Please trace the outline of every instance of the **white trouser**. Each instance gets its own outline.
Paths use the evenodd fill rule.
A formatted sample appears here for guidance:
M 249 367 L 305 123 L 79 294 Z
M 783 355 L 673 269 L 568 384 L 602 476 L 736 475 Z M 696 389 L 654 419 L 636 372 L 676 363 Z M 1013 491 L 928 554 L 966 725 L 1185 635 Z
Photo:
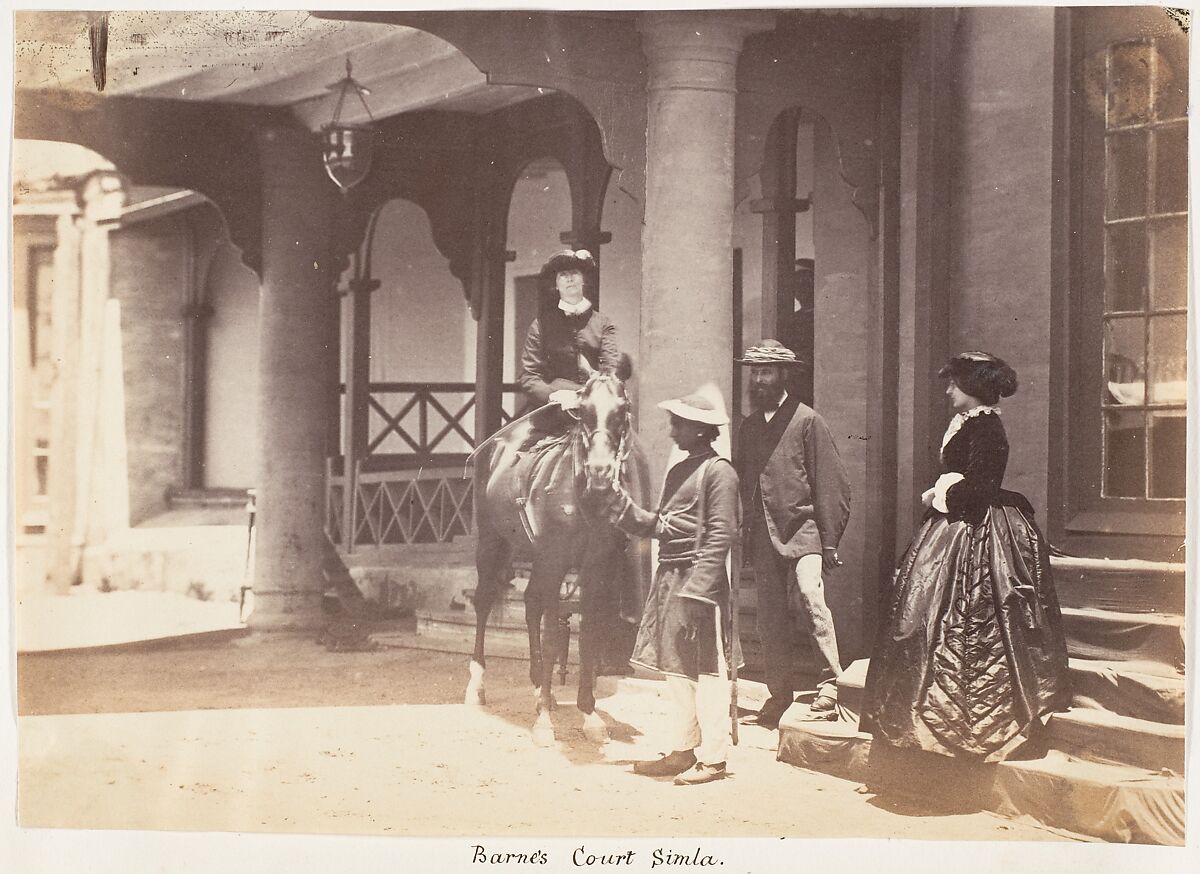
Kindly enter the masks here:
M 730 744 L 730 681 L 702 674 L 697 682 L 684 677 L 667 675 L 666 684 L 673 704 L 672 727 L 673 749 L 681 751 L 694 749 L 698 761 L 711 765 L 725 762 Z
M 798 622 L 808 626 L 822 665 L 818 679 L 818 688 L 825 694 L 837 694 L 836 682 L 842 672 L 834 622 L 825 598 L 823 584 L 823 562 L 821 554 L 808 554 L 796 561 L 795 568 L 796 589 L 793 598 L 792 610 Z

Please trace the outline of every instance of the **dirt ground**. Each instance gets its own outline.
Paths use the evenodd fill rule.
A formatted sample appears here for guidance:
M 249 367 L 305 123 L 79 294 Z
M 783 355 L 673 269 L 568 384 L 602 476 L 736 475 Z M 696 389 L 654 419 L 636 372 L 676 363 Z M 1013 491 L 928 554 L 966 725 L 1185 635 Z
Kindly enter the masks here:
M 329 653 L 309 635 L 275 633 L 169 649 L 31 654 L 18 657 L 19 815 L 22 826 L 438 836 L 506 835 L 843 837 L 1023 841 L 1062 840 L 1048 830 L 979 812 L 944 814 L 862 794 L 855 784 L 775 761 L 775 733 L 747 727 L 730 758 L 731 778 L 695 788 L 633 775 L 631 762 L 661 753 L 666 707 L 653 682 L 608 684 L 609 694 L 597 703 L 611 735 L 603 745 L 585 739 L 570 685 L 559 688 L 555 746 L 541 749 L 531 742 L 533 703 L 524 660 L 490 657 L 486 708 L 461 704 L 467 673 L 466 655 L 421 648 L 431 643 L 415 634 L 398 638 L 406 645 L 365 652 Z

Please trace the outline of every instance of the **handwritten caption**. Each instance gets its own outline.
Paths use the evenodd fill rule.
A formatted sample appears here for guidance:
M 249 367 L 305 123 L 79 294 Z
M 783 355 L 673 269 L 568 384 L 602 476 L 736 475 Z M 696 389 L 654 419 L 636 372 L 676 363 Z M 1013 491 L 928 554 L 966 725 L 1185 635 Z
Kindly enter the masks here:
M 690 852 L 659 848 L 646 852 L 628 850 L 618 853 L 594 853 L 582 845 L 570 852 L 570 862 L 575 867 L 581 868 L 604 867 L 622 867 L 629 868 L 646 866 L 650 869 L 661 867 L 713 867 L 723 865 L 723 861 L 697 847 Z M 537 849 L 527 852 L 489 852 L 483 845 L 473 844 L 471 863 L 486 865 L 548 865 L 552 859 L 551 854 L 547 850 Z

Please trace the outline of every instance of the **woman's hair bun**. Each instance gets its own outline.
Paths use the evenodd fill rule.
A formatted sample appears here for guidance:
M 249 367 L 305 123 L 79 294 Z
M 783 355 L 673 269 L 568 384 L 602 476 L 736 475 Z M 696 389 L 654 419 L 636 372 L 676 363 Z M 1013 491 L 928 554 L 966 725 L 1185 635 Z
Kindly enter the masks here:
M 996 370 L 995 379 L 995 384 L 1000 397 L 1009 397 L 1016 393 L 1018 386 L 1018 380 L 1017 375 L 1014 369 L 1002 361 L 1000 361 Z

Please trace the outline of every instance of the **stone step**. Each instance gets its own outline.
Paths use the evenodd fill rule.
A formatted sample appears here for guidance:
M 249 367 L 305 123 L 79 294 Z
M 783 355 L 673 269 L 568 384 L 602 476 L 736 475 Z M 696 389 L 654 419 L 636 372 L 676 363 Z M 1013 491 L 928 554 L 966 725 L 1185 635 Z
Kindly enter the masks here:
M 866 782 L 869 776 L 869 755 L 872 739 L 871 735 L 858 731 L 857 720 L 817 721 L 806 720 L 807 708 L 801 709 L 793 705 L 780 721 L 777 759 L 799 767 L 857 782 Z
M 419 627 L 446 633 L 458 631 L 474 636 L 476 624 L 476 615 L 472 606 L 468 605 L 464 610 L 452 610 L 421 609 L 416 612 Z M 519 601 L 507 601 L 495 605 L 489 615 L 487 626 L 490 632 L 511 632 L 519 635 L 523 640 L 527 639 L 527 629 L 523 603 Z M 573 613 L 568 616 L 573 636 L 578 633 L 578 615 Z
M 385 608 L 410 612 L 426 609 L 441 610 L 450 609 L 452 602 L 461 601 L 461 591 L 476 584 L 475 570 L 451 564 L 436 564 L 424 565 L 413 563 L 406 565 L 357 565 L 349 567 L 350 575 L 359 590 L 368 601 Z
M 1184 612 L 1185 598 L 1185 565 L 1181 563 L 1154 562 L 1139 560 L 1082 558 L 1052 555 L 1051 562 L 1056 590 L 1062 607 L 1102 609 L 1122 612 L 1180 614 Z
M 474 569 L 476 539 L 468 536 L 441 543 L 417 543 L 388 545 L 376 547 L 356 547 L 353 552 L 347 553 L 339 547 L 339 555 L 348 566 L 404 567 L 409 565 L 460 564 L 465 568 Z
M 876 790 L 912 797 L 927 805 L 942 792 L 1010 818 L 1028 818 L 1059 829 L 1112 842 L 1182 845 L 1184 840 L 1184 778 L 1131 766 L 1082 760 L 1060 750 L 1050 750 L 1045 757 L 1028 761 L 1010 761 L 984 767 L 966 767 L 955 759 L 927 754 L 897 761 L 905 763 L 899 768 L 885 756 L 871 757 L 872 736 L 857 730 L 855 723 L 806 721 L 802 709 L 794 706 L 780 723 L 778 759 L 792 765 L 871 785 Z
M 1045 758 L 1029 761 L 1004 763 L 997 767 L 989 804 L 991 810 L 1008 818 L 1028 817 L 1049 826 L 1111 842 L 1183 846 L 1185 836 L 1185 780 L 1182 776 L 1155 774 L 1127 766 L 1081 761 L 1064 753 L 1052 750 Z
M 470 622 L 462 621 L 456 622 L 449 618 L 418 617 L 416 633 L 419 637 L 432 643 L 436 642 L 436 648 L 469 654 L 473 651 L 475 628 L 473 614 L 469 614 Z M 488 657 L 501 657 L 529 662 L 529 641 L 523 618 L 519 626 L 513 623 L 495 626 L 489 624 L 485 644 L 485 652 Z M 567 662 L 569 670 L 578 666 L 578 628 L 573 626 Z M 572 670 L 567 680 L 573 682 L 577 677 Z
M 1184 713 L 1185 678 L 1174 671 L 1153 663 L 1102 662 L 1071 658 L 1069 662 L 1075 700 L 1073 708 L 1067 713 L 1054 715 L 1065 742 L 1077 745 L 1077 739 L 1087 732 L 1097 732 L 1104 737 L 1090 738 L 1094 749 L 1108 751 L 1101 760 L 1137 764 L 1153 768 L 1182 766 L 1182 729 Z M 856 723 L 861 710 L 868 660 L 862 659 L 847 667 L 838 683 L 838 701 L 842 718 Z M 1143 734 L 1148 738 L 1141 747 L 1130 747 L 1130 755 L 1141 749 L 1150 758 L 1143 761 L 1120 757 L 1125 744 L 1135 744 Z M 1081 750 L 1080 758 L 1089 757 Z
M 1186 682 L 1183 674 L 1153 663 L 1115 662 L 1071 658 L 1070 665 L 1074 706 L 1081 708 L 1100 709 L 1156 722 L 1183 725 L 1185 716 L 1185 696 Z
M 1157 722 L 1091 708 L 1077 707 L 1065 712 L 1053 714 L 1047 724 L 1051 747 L 1088 761 L 1129 765 L 1157 772 L 1166 769 L 1180 775 L 1184 769 L 1184 726 Z
M 1184 664 L 1183 615 L 1154 613 L 1130 613 L 1089 608 L 1075 608 L 1063 607 L 1062 611 L 1069 655 L 1076 658 L 1106 661 L 1137 661 L 1152 662 L 1169 669 L 1181 668 Z
M 1085 760 L 1130 765 L 1157 771 L 1164 768 L 1182 774 L 1184 759 L 1184 677 L 1155 663 L 1119 662 L 1097 662 L 1071 658 L 1070 664 L 1076 705 L 1071 710 L 1053 715 L 1048 722 L 1050 746 Z M 838 683 L 839 713 L 843 726 L 831 730 L 844 733 L 846 727 L 855 728 L 861 711 L 868 660 L 859 660 L 847 667 Z M 806 706 L 797 703 L 787 714 L 793 722 L 802 719 Z
M 1097 709 L 1153 722 L 1182 726 L 1185 713 L 1185 679 L 1179 672 L 1155 663 L 1143 662 L 1102 661 L 1072 658 L 1069 661 L 1075 708 Z M 846 668 L 838 683 L 839 705 L 847 719 L 857 719 L 861 711 L 868 660 L 857 660 Z

